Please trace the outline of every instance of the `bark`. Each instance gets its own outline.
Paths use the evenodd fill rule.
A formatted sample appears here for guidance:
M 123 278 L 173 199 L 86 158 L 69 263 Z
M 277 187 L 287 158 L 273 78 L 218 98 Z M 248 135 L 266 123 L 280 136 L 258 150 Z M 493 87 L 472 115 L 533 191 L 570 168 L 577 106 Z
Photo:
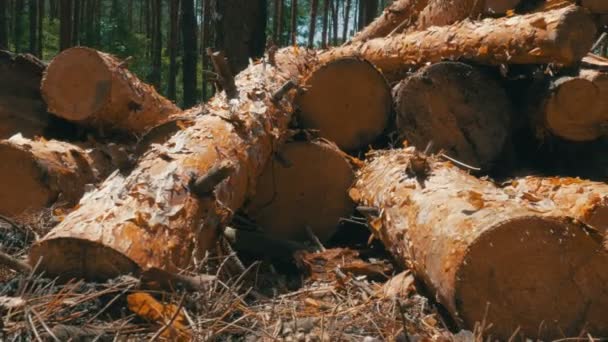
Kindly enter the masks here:
M 384 77 L 371 63 L 355 58 L 346 58 L 337 60 L 321 65 L 307 77 L 303 81 L 304 88 L 308 89 L 296 97 L 295 104 L 299 109 L 298 122 L 302 128 L 319 130 L 319 135 L 334 142 L 342 149 L 346 151 L 355 151 L 366 147 L 377 139 L 387 128 L 392 110 L 391 91 Z
M 416 23 L 419 14 L 427 5 L 430 0 L 396 0 L 384 10 L 382 14 L 353 37 L 352 42 L 365 41 L 373 38 L 384 37 L 399 27 L 406 28 Z
M 535 116 L 536 124 L 540 130 L 545 130 L 561 138 L 572 141 L 592 141 L 608 134 L 608 113 L 606 109 L 608 105 L 608 74 L 599 70 L 581 69 L 577 75 L 557 78 L 551 82 Z
M 527 176 L 529 177 L 515 179 L 505 185 L 504 190 L 510 196 L 527 203 L 546 215 L 571 217 L 582 222 L 608 237 L 608 185 L 603 182 L 595 182 L 576 178 Z
M 143 83 L 124 67 L 124 63 L 113 56 L 92 49 L 81 47 L 74 47 L 63 52 L 53 59 L 46 71 L 41 86 L 43 96 L 48 106 L 49 111 L 64 119 L 88 126 L 139 134 L 164 121 L 173 113 L 179 112 L 179 108 L 156 92 L 153 87 Z M 72 71 L 74 70 L 87 70 L 87 73 Z
M 347 56 L 359 56 L 369 61 L 381 70 L 390 81 L 400 79 L 407 68 L 438 62 L 445 59 L 466 59 L 477 63 L 490 65 L 511 64 L 539 64 L 554 63 L 560 65 L 571 65 L 578 62 L 586 55 L 593 43 L 596 29 L 592 19 L 585 10 L 575 6 L 539 13 L 495 19 L 488 19 L 476 22 L 464 21 L 450 26 L 432 27 L 426 30 L 412 33 L 395 35 L 388 38 L 378 38 L 362 42 L 358 42 L 331 50 L 322 56 L 321 60 L 330 60 Z
M 197 101 L 197 72 L 196 68 L 198 61 L 198 53 L 196 36 L 197 26 L 194 7 L 194 0 L 181 0 L 182 18 L 181 17 L 183 45 L 184 50 L 183 61 L 183 106 L 187 108 L 194 106 Z
M 5 139 L 18 133 L 30 138 L 44 133 L 49 124 L 49 117 L 45 110 L 45 105 L 40 94 L 39 87 L 45 65 L 31 55 L 13 55 L 7 52 L 0 51 L 0 94 L 0 139 Z
M 265 0 L 223 0 L 218 3 L 218 12 L 222 18 L 218 22 L 217 32 L 218 36 L 217 47 L 224 52 L 227 57 L 231 70 L 235 74 L 247 67 L 249 63 L 249 59 L 258 58 L 263 56 L 266 43 L 266 21 L 267 17 Z
M 309 34 L 308 41 L 308 45 L 309 49 L 314 47 L 314 42 L 316 29 L 317 15 L 318 4 L 318 0 L 311 0 L 310 22 Z
M 24 138 L 20 135 L 15 135 L 9 139 L 0 141 L 0 158 L 4 161 L 0 169 L 0 214 L 15 218 L 21 215 L 36 214 L 41 210 L 56 203 L 62 207 L 70 207 L 76 204 L 85 191 L 86 185 L 96 183 L 104 179 L 112 169 L 111 160 L 100 151 L 54 140 L 32 140 Z
M 478 179 L 459 169 L 452 164 L 425 157 L 411 149 L 377 152 L 359 173 L 350 197 L 363 205 L 379 208 L 380 216 L 371 220 L 373 233 L 381 240 L 396 259 L 410 268 L 461 327 L 471 329 L 478 321 L 493 325 L 486 333 L 505 341 L 518 329 L 523 336 L 536 336 L 540 339 L 551 339 L 561 336 L 574 336 L 584 328 L 593 335 L 605 335 L 608 323 L 604 308 L 607 303 L 605 283 L 608 278 L 608 254 L 602 247 L 602 236 L 565 216 L 547 216 L 526 203 L 512 200 L 507 193 L 490 182 Z
M 179 0 L 170 0 L 170 32 L 169 47 L 170 59 L 169 72 L 168 89 L 167 91 L 169 100 L 176 101 L 176 85 L 178 68 L 177 63 L 177 44 L 179 32 L 179 23 L 178 19 L 179 13 Z M 204 70 L 204 64 L 203 67 Z
M 334 234 L 342 217 L 350 217 L 354 208 L 353 204 L 348 195 L 348 190 L 354 179 L 353 169 L 346 155 L 334 145 L 323 141 L 293 142 L 285 144 L 279 151 L 280 160 L 272 160 L 267 164 L 258 181 L 255 196 L 245 210 L 266 234 L 275 238 L 307 241 L 309 237 L 306 227 L 310 228 L 320 240 L 326 241 Z
M 29 0 L 29 52 L 33 55 L 38 55 L 38 46 L 37 48 L 38 41 L 37 36 L 38 30 L 37 26 L 38 22 L 38 7 L 37 0 Z
M 201 259 L 213 243 L 218 230 L 230 221 L 232 215 L 255 190 L 256 182 L 273 151 L 285 137 L 293 109 L 291 105 L 295 91 L 287 93 L 283 100 L 272 100 L 272 93 L 281 87 L 289 76 L 297 76 L 308 71 L 305 62 L 296 66 L 289 65 L 294 58 L 283 59 L 278 56 L 281 72 L 269 65 L 259 64 L 250 66 L 235 79 L 241 95 L 231 106 L 223 93 L 219 93 L 205 107 L 208 113 L 198 113 L 193 124 L 176 134 L 162 145 L 154 145 L 140 159 L 138 164 L 128 176 L 115 172 L 99 188 L 82 199 L 78 208 L 71 213 L 50 233 L 32 247 L 29 257 L 34 264 L 43 255 L 39 269 L 51 276 L 60 275 L 65 278 L 78 277 L 105 279 L 122 273 L 160 270 L 167 272 L 175 272 L 190 265 L 193 257 Z M 194 180 L 206 176 L 208 171 L 220 165 L 228 167 L 232 173 L 217 185 L 214 192 L 203 197 L 194 196 L 189 186 Z M 300 52 L 300 60 L 306 61 L 304 54 Z
M 6 14 L 6 2 L 1 0 L 0 5 L 0 50 L 4 50 L 8 49 L 8 22 Z
M 60 3 L 60 51 L 62 51 L 72 46 L 72 27 L 73 23 L 72 10 L 72 0 L 61 0 Z
M 545 0 L 532 10 L 536 12 L 546 11 L 552 9 L 564 7 L 574 3 L 581 6 L 587 8 L 591 12 L 595 14 L 608 14 L 608 3 L 602 0 L 583 0 L 579 1 L 573 0 Z
M 481 70 L 462 63 L 442 62 L 421 69 L 415 74 L 399 83 L 394 90 L 397 129 L 401 136 L 420 150 L 424 150 L 427 145 L 432 142 L 435 151 L 444 150 L 447 155 L 469 165 L 486 169 L 490 168 L 502 152 L 511 131 L 510 121 L 513 116 L 512 107 L 507 93 L 497 81 L 488 76 Z

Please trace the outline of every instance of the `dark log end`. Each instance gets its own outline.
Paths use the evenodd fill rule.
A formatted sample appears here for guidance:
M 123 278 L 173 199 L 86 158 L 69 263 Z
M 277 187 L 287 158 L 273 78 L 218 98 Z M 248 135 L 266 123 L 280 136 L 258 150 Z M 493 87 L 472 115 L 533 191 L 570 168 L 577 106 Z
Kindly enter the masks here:
M 608 301 L 606 284 L 608 280 L 608 253 L 602 248 L 601 239 L 587 232 L 581 225 L 559 220 L 534 217 L 521 217 L 504 222 L 487 231 L 469 247 L 464 261 L 456 274 L 455 298 L 458 317 L 469 327 L 483 320 L 494 325 L 487 333 L 506 340 L 519 328 L 522 334 L 545 340 L 563 336 L 577 336 L 583 329 L 595 336 L 604 336 L 608 331 L 608 316 L 604 314 Z
M 346 151 L 352 151 L 365 147 L 376 139 L 387 127 L 392 109 L 390 89 L 382 74 L 371 64 L 363 60 L 352 58 L 346 58 L 331 62 L 317 69 L 305 82 L 304 87 L 307 90 L 296 98 L 296 103 L 300 110 L 298 118 L 302 127 L 320 130 L 321 136 L 335 142 L 342 149 Z

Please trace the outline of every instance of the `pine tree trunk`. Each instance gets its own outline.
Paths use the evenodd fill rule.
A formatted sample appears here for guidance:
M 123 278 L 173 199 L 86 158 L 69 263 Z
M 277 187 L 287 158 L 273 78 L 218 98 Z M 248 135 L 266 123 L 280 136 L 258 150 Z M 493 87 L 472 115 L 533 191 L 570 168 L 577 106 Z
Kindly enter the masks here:
M 168 89 L 167 93 L 169 99 L 175 101 L 176 99 L 176 85 L 178 68 L 177 63 L 177 52 L 178 48 L 177 44 L 179 32 L 179 5 L 180 0 L 170 0 L 170 32 L 169 47 L 170 59 L 169 72 Z M 204 69 L 204 63 L 203 66 Z
M 38 49 L 37 54 L 40 59 L 44 59 L 44 28 L 45 6 L 45 0 L 38 0 L 38 36 L 37 47 Z
M 469 329 L 482 320 L 492 327 L 485 333 L 505 341 L 518 329 L 522 335 L 548 340 L 562 336 L 574 336 L 584 329 L 594 335 L 606 335 L 608 319 L 604 312 L 608 299 L 605 295 L 605 284 L 608 279 L 608 252 L 602 248 L 602 236 L 580 223 L 574 222 L 566 216 L 541 213 L 536 206 L 511 199 L 507 193 L 490 182 L 478 179 L 459 169 L 451 163 L 425 157 L 411 149 L 377 152 L 359 173 L 354 187 L 350 192 L 353 199 L 362 205 L 378 208 L 381 217 L 370 217 L 372 230 L 398 261 L 410 268 L 461 327 Z
M 359 15 L 358 26 L 359 30 L 363 29 L 371 23 L 376 18 L 378 6 L 378 0 L 359 0 Z
M 414 67 L 449 59 L 463 58 L 477 63 L 490 65 L 509 64 L 539 64 L 552 63 L 560 65 L 571 65 L 578 62 L 586 55 L 594 41 L 596 29 L 592 18 L 585 10 L 575 6 L 539 13 L 473 22 L 465 21 L 450 26 L 432 27 L 426 30 L 407 34 L 396 35 L 386 38 L 378 38 L 362 42 L 358 42 L 332 50 L 322 55 L 321 60 L 329 60 L 349 56 L 359 56 L 369 61 L 381 69 L 389 81 L 401 79 L 407 67 Z
M 322 25 L 322 48 L 327 48 L 328 44 L 328 37 L 329 19 L 329 15 L 330 5 L 332 0 L 324 0 L 323 18 Z
M 338 0 L 333 0 L 332 3 L 331 11 L 332 11 L 332 25 L 333 31 L 332 29 L 333 37 L 333 45 L 336 46 L 338 45 Z
M 15 0 L 13 16 L 14 20 L 14 42 L 15 52 L 19 53 L 23 51 L 23 46 L 22 48 L 23 40 L 23 35 L 24 27 L 23 17 L 25 13 L 24 0 Z
M 161 74 L 162 52 L 162 12 L 161 14 L 162 4 L 161 0 L 152 0 L 153 24 L 152 33 L 153 31 L 152 44 L 152 68 L 149 79 L 151 84 L 157 89 L 161 89 Z M 196 39 L 195 35 L 194 39 Z
M 72 26 L 73 22 L 72 9 L 72 0 L 60 0 L 60 45 L 59 47 L 60 51 L 67 49 L 72 46 Z
M 183 56 L 183 103 L 183 107 L 188 108 L 194 106 L 197 101 L 197 67 L 198 53 L 196 36 L 197 28 L 196 17 L 194 7 L 194 0 L 181 0 L 181 8 L 182 16 L 181 21 L 184 53 Z
M 212 18 L 211 11 L 211 0 L 203 0 L 203 10 L 204 14 L 203 23 L 203 34 L 201 52 L 202 50 L 202 65 L 203 75 L 201 75 L 203 81 L 202 94 L 202 101 L 206 102 L 209 97 L 208 91 L 208 87 L 212 86 L 212 82 L 208 82 L 207 77 L 204 73 L 210 68 L 209 58 L 206 53 L 206 48 L 211 46 L 212 39 L 211 38 L 211 22 Z
M 76 46 L 80 45 L 80 38 L 81 14 L 82 14 L 81 9 L 81 0 L 75 0 L 73 3 L 73 9 L 72 32 L 72 41 L 71 46 Z
M 534 115 L 537 127 L 566 140 L 582 142 L 595 140 L 608 134 L 608 113 L 606 109 L 608 105 L 608 74 L 599 70 L 581 69 L 577 75 L 560 77 L 552 81 L 546 90 L 546 94 Z
M 424 150 L 429 143 L 433 143 L 434 151 L 444 150 L 447 155 L 466 164 L 488 170 L 501 154 L 511 131 L 511 119 L 514 115 L 509 97 L 501 85 L 495 80 L 485 75 L 483 71 L 462 63 L 452 62 L 441 62 L 421 69 L 415 74 L 399 83 L 394 90 L 397 130 L 403 138 L 420 150 Z
M 298 27 L 297 23 L 298 13 L 298 1 L 296 0 L 291 0 L 291 27 L 290 31 L 291 35 L 291 39 L 290 41 L 292 46 L 296 46 L 297 44 Z
M 1 1 L 0 4 L 0 50 L 7 50 L 8 48 L 8 22 L 6 13 L 7 11 L 6 1 Z
M 110 158 L 101 151 L 54 140 L 32 140 L 16 135 L 7 140 L 0 141 L 0 158 L 5 161 L 0 168 L 0 214 L 12 217 L 17 217 L 21 215 L 36 214 L 41 210 L 55 204 L 64 207 L 70 207 L 76 204 L 84 193 L 87 184 L 94 184 L 104 179 L 112 170 L 112 163 Z
M 343 38 L 344 43 L 345 42 L 347 41 L 349 32 L 348 33 L 350 18 L 351 6 L 352 0 L 346 0 L 344 14 Z
M 317 15 L 318 4 L 318 0 L 311 0 L 310 22 L 309 34 L 308 41 L 308 47 L 310 48 L 314 48 L 314 42 L 316 29 Z
M 37 45 L 38 41 L 37 36 L 38 30 L 37 26 L 38 22 L 38 7 L 37 0 L 29 0 L 29 53 L 34 55 L 38 55 L 38 49 Z
M 66 50 L 53 59 L 46 71 L 41 86 L 43 95 L 48 105 L 49 111 L 62 118 L 88 126 L 139 134 L 165 121 L 172 114 L 179 112 L 179 108 L 156 92 L 154 88 L 143 83 L 124 67 L 124 63 L 112 56 L 92 49 L 81 47 L 77 47 Z M 71 72 L 79 69 L 88 71 L 87 73 Z

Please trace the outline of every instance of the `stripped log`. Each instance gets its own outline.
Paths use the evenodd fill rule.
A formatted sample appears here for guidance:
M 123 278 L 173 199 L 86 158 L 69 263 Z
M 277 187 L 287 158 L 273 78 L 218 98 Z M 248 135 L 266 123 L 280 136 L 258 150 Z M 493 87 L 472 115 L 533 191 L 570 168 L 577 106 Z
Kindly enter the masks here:
M 343 58 L 321 65 L 307 77 L 303 81 L 304 90 L 294 101 L 299 110 L 297 117 L 299 126 L 306 129 L 318 129 L 319 135 L 334 142 L 342 149 L 346 151 L 355 151 L 368 145 L 381 135 L 388 125 L 392 109 L 391 93 L 390 88 L 382 74 L 369 62 L 355 58 Z
M 126 61 L 120 61 L 114 56 L 84 47 L 75 47 L 64 51 L 55 57 L 49 65 L 44 75 L 41 86 L 43 96 L 48 105 L 48 110 L 61 118 L 89 126 L 113 129 L 136 134 L 140 134 L 163 122 L 172 114 L 181 111 L 172 102 L 159 95 L 153 87 L 142 82 L 126 69 Z
M 333 49 L 320 56 L 322 62 L 342 57 L 358 56 L 367 60 L 380 69 L 389 81 L 399 80 L 408 68 L 419 67 L 429 63 L 434 63 L 447 59 L 465 59 L 481 64 L 491 65 L 510 64 L 540 64 L 553 63 L 559 65 L 571 65 L 578 62 L 586 55 L 593 44 L 596 28 L 592 18 L 582 7 L 570 6 L 551 11 L 494 19 L 487 19 L 480 21 L 464 21 L 450 26 L 438 27 L 431 27 L 423 31 L 396 35 L 386 38 L 378 38 Z
M 589 141 L 597 139 L 608 134 L 608 84 L 608 74 L 599 70 L 582 69 L 577 75 L 561 77 L 550 82 L 535 117 L 537 127 L 541 130 L 546 130 L 557 136 L 570 141 Z
M 152 144 L 129 175 L 114 173 L 95 191 L 84 196 L 78 207 L 47 235 L 32 246 L 29 256 L 30 262 L 35 263 L 42 257 L 39 269 L 52 276 L 106 279 L 124 273 L 174 273 L 189 266 L 194 259 L 203 257 L 213 244 L 220 228 L 229 222 L 233 214 L 255 190 L 257 180 L 272 153 L 285 137 L 293 109 L 291 104 L 296 91 L 287 92 L 282 100 L 272 101 L 272 94 L 291 78 L 307 72 L 307 53 L 300 51 L 299 59 L 281 58 L 281 54 L 276 55 L 279 68 L 262 64 L 252 65 L 235 78 L 239 97 L 228 102 L 224 93 L 217 94 L 196 116 L 190 126 L 180 130 L 163 144 Z M 234 171 L 214 187 L 214 191 L 202 197 L 197 196 L 189 189 L 193 179 L 203 177 L 218 164 L 229 164 Z
M 381 15 L 352 38 L 352 42 L 366 41 L 367 40 L 380 37 L 384 37 L 395 31 L 400 32 L 416 23 L 418 15 L 427 5 L 430 0 L 396 0 L 385 9 Z
M 602 247 L 602 237 L 593 230 L 564 216 L 547 216 L 526 203 L 512 200 L 508 194 L 488 181 L 477 179 L 448 162 L 443 162 L 419 154 L 412 148 L 375 153 L 359 174 L 355 186 L 350 192 L 353 199 L 363 205 L 381 208 L 380 217 L 371 220 L 372 229 L 398 261 L 407 265 L 445 307 L 459 325 L 471 329 L 475 323 L 483 321 L 493 326 L 486 332 L 496 338 L 507 340 L 517 329 L 525 336 L 534 336 L 541 339 L 550 339 L 560 336 L 574 336 L 584 329 L 594 336 L 602 336 L 608 333 L 608 318 L 605 314 L 608 290 L 605 285 L 608 280 L 608 254 Z
M 24 138 L 20 135 L 16 135 L 7 140 L 0 141 L 0 201 L 0 214 L 13 217 L 30 213 L 36 213 L 40 210 L 50 206 L 56 202 L 69 207 L 76 204 L 85 191 L 85 185 L 94 184 L 104 179 L 113 170 L 111 157 L 96 149 L 92 149 L 54 140 L 32 140 Z
M 429 0 L 428 4 L 420 13 L 414 29 L 421 30 L 433 26 L 442 26 L 449 25 L 467 19 L 476 19 L 485 14 L 503 14 L 510 10 L 514 9 L 518 5 L 521 0 L 486 0 L 482 1 L 476 0 Z
M 442 62 L 423 68 L 397 85 L 394 90 L 397 116 L 396 123 L 399 133 L 420 150 L 424 150 L 427 145 L 432 142 L 435 149 L 442 149 L 450 156 L 469 165 L 485 168 L 489 167 L 498 157 L 503 149 L 510 131 L 510 122 L 512 115 L 512 107 L 506 92 L 497 81 L 488 76 L 478 69 L 462 63 Z
M 340 218 L 352 215 L 354 207 L 347 193 L 354 179 L 353 169 L 345 154 L 334 145 L 321 141 L 293 142 L 285 144 L 279 152 L 278 157 L 267 165 L 259 180 L 256 191 L 256 195 L 246 209 L 250 217 L 270 236 L 287 239 L 307 240 L 306 227 L 310 227 L 317 237 L 324 241 L 328 240 L 338 228 Z
M 515 179 L 505 185 L 504 190 L 511 196 L 527 202 L 539 212 L 555 216 L 569 216 L 580 221 L 604 234 L 608 233 L 608 184 L 601 182 L 594 182 L 577 178 L 557 177 L 543 177 L 530 176 L 522 178 Z

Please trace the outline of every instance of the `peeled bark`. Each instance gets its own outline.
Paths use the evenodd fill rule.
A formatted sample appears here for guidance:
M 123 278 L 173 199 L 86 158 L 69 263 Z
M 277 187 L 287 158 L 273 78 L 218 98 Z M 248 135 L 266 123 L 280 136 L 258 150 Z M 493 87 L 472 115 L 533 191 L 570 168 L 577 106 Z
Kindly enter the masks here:
M 31 55 L 14 55 L 8 52 L 0 51 L 0 139 L 5 139 L 20 132 L 25 137 L 33 137 L 44 133 L 49 124 L 49 116 L 45 109 L 45 105 L 40 94 L 39 87 L 43 71 L 45 67 L 43 63 Z
M 464 21 L 450 26 L 432 27 L 425 30 L 408 34 L 402 34 L 355 43 L 328 51 L 322 56 L 321 61 L 331 60 L 341 57 L 358 56 L 369 61 L 381 70 L 390 81 L 400 79 L 407 67 L 417 67 L 447 59 L 465 59 L 481 64 L 493 65 L 508 64 L 541 64 L 552 63 L 560 65 L 571 65 L 578 62 L 587 54 L 593 43 L 596 30 L 592 17 L 582 8 L 573 6 L 547 12 L 478 21 Z
M 292 76 L 309 71 L 305 61 L 291 68 L 292 59 L 283 60 L 279 54 L 277 58 L 281 71 L 269 65 L 257 64 L 250 67 L 235 78 L 240 96 L 229 103 L 223 91 L 212 99 L 189 127 L 182 129 L 163 144 L 152 144 L 129 175 L 114 173 L 95 191 L 84 196 L 78 207 L 47 235 L 32 246 L 29 256 L 30 262 L 35 263 L 43 256 L 39 269 L 53 276 L 105 279 L 124 273 L 167 272 L 174 273 L 189 266 L 194 259 L 201 258 L 214 243 L 218 230 L 230 221 L 232 214 L 255 192 L 257 179 L 275 149 L 285 137 L 293 108 L 291 104 L 295 91 L 288 92 L 283 99 L 272 99 L 272 94 Z M 213 191 L 195 191 L 194 185 L 204 183 L 198 181 L 215 176 L 208 173 L 224 169 L 226 178 L 218 178 Z
M 409 27 L 417 22 L 418 15 L 427 5 L 430 0 L 396 0 L 384 10 L 382 14 L 371 23 L 354 36 L 352 40 L 353 42 L 364 41 L 375 38 L 384 37 L 400 26 L 404 28 Z
M 320 66 L 303 81 L 305 90 L 301 95 L 297 96 L 295 104 L 299 108 L 298 121 L 300 127 L 305 128 L 318 129 L 321 136 L 334 142 L 342 149 L 346 151 L 353 151 L 365 147 L 376 139 L 386 128 L 389 122 L 392 106 L 390 88 L 382 74 L 369 62 L 355 58 L 345 58 L 329 62 Z
M 154 88 L 142 82 L 125 68 L 125 64 L 113 56 L 91 49 L 83 47 L 77 47 L 66 50 L 53 59 L 46 70 L 41 86 L 43 96 L 47 103 L 49 111 L 64 119 L 93 127 L 107 128 L 137 134 L 142 133 L 165 120 L 172 114 L 181 111 L 174 104 L 157 93 Z
M 608 134 L 608 85 L 608 74 L 597 70 L 583 69 L 575 76 L 561 77 L 551 82 L 535 117 L 539 128 L 544 129 L 555 135 L 567 140 L 580 142 L 585 141 L 592 141 Z
M 395 106 L 397 115 L 396 122 L 398 132 L 419 150 L 423 150 L 432 141 L 435 150 L 444 149 L 446 154 L 469 165 L 487 169 L 501 154 L 510 132 L 510 122 L 513 115 L 510 101 L 506 92 L 497 81 L 487 76 L 481 71 L 464 63 L 442 62 L 424 68 L 397 85 L 394 90 Z
M 363 205 L 379 208 L 380 216 L 371 221 L 372 230 L 399 262 L 407 265 L 462 327 L 471 329 L 476 322 L 484 321 L 493 325 L 486 333 L 506 341 L 518 327 L 523 335 L 543 339 L 549 339 L 560 336 L 574 336 L 584 329 L 594 336 L 602 336 L 607 333 L 608 321 L 605 311 L 608 300 L 605 283 L 608 279 L 608 254 L 602 247 L 601 235 L 563 216 L 546 216 L 528 203 L 513 201 L 507 193 L 490 182 L 478 179 L 459 169 L 452 164 L 425 157 L 410 149 L 378 152 L 358 174 L 356 184 L 350 192 L 353 199 Z
M 256 195 L 246 209 L 249 215 L 267 234 L 276 238 L 308 240 L 306 227 L 310 227 L 317 237 L 324 241 L 328 240 L 338 228 L 340 218 L 351 216 L 354 206 L 347 193 L 354 179 L 353 169 L 345 154 L 335 146 L 322 141 L 313 142 L 293 142 L 285 144 L 278 154 L 278 158 L 268 163 L 257 184 Z
M 69 207 L 76 204 L 85 191 L 85 185 L 99 182 L 112 171 L 112 162 L 110 158 L 98 150 L 80 147 L 73 144 L 52 140 L 32 140 L 24 138 L 20 135 L 15 135 L 9 139 L 0 141 L 0 160 L 4 160 L 0 166 L 0 215 L 15 217 L 21 215 L 35 213 L 57 202 L 63 206 Z
M 516 179 L 507 184 L 503 189 L 511 196 L 528 203 L 539 211 L 548 215 L 572 217 L 597 230 L 605 236 L 608 232 L 608 184 L 601 182 L 596 182 L 575 178 L 527 176 L 529 177 Z

